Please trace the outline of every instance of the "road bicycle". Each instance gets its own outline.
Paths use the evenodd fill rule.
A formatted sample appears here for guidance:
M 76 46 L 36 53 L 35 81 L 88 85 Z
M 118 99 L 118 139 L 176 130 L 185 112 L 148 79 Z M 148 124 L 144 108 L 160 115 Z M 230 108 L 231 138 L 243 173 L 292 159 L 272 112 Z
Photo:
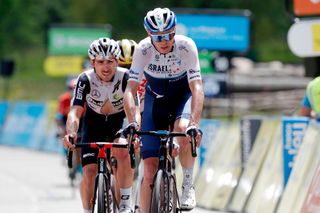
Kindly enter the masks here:
M 109 142 L 92 142 L 88 143 L 81 143 L 75 144 L 75 148 L 88 147 L 98 149 L 98 158 L 97 156 L 98 172 L 95 181 L 93 205 L 92 213 L 94 213 L 95 205 L 97 202 L 97 213 L 114 213 L 119 211 L 119 207 L 116 201 L 115 191 L 114 190 L 112 181 L 114 178 L 112 172 L 112 167 L 110 163 L 111 156 L 110 151 L 111 148 L 131 148 L 126 144 L 121 144 Z M 70 151 L 68 157 L 68 166 L 72 168 L 72 151 Z M 131 156 L 130 159 L 134 159 L 134 156 Z
M 175 158 L 171 155 L 174 147 L 173 138 L 176 137 L 185 137 L 189 135 L 183 132 L 172 132 L 165 130 L 159 130 L 157 131 L 137 131 L 133 134 L 140 136 L 145 135 L 155 136 L 160 138 L 159 163 L 157 171 L 153 179 L 150 209 L 152 213 L 174 213 L 181 212 L 180 203 L 178 195 L 176 180 L 175 171 Z M 196 150 L 195 139 L 197 132 L 191 131 L 191 140 L 192 156 L 195 157 L 197 156 Z

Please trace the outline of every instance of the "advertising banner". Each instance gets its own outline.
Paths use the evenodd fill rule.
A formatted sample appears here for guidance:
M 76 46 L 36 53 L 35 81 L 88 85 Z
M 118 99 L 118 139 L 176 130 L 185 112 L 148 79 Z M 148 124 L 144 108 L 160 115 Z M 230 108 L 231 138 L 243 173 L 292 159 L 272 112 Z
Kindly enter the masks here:
M 320 212 L 320 165 L 318 165 L 318 167 L 314 175 L 311 183 L 308 189 L 308 192 L 306 198 L 305 198 L 303 206 L 301 210 L 301 213 L 313 213 Z
M 262 119 L 261 117 L 245 117 L 240 120 L 240 133 L 241 149 L 241 153 L 242 167 L 244 168 L 247 163 L 253 146 L 257 135 L 261 125 Z
M 1 131 L 6 119 L 9 108 L 9 103 L 6 101 L 0 101 L 0 131 Z
M 41 103 L 18 102 L 14 104 L 12 111 L 8 117 L 3 129 L 2 133 L 0 137 L 0 143 L 8 145 L 26 147 L 39 149 L 44 142 L 45 138 L 47 123 L 46 117 L 47 115 L 45 104 Z
M 250 21 L 248 16 L 242 15 L 228 15 L 206 14 L 181 14 L 177 13 L 177 34 L 185 35 L 191 37 L 195 42 L 199 50 L 200 49 L 205 49 L 221 51 L 245 51 L 249 48 L 250 38 Z
M 62 76 L 77 75 L 81 73 L 83 68 L 82 66 L 84 62 L 84 58 L 81 56 L 49 56 L 45 59 L 44 64 L 44 68 L 45 72 L 47 75 L 55 77 Z
M 57 25 L 59 26 L 53 26 L 49 28 L 48 35 L 48 53 L 51 55 L 87 55 L 88 48 L 92 41 L 101 37 L 111 37 L 111 27 L 108 25 L 104 25 L 95 27 L 91 26 L 86 27 L 74 26 L 63 26 Z
M 213 60 L 214 56 L 214 52 L 210 51 L 199 51 L 199 60 L 201 68 L 201 74 L 211 74 L 215 73 L 215 71 L 212 65 Z
M 296 56 L 303 57 L 311 57 L 320 56 L 320 19 L 316 19 L 304 20 L 302 19 L 291 26 L 288 32 L 287 39 L 289 48 Z
M 309 123 L 309 118 L 305 117 L 283 117 L 282 120 L 282 133 L 283 141 L 282 139 L 283 145 L 283 158 L 284 180 L 284 186 L 286 186 L 289 177 L 297 154 L 301 145 L 306 130 Z
M 320 0 L 294 0 L 293 2 L 294 10 L 294 14 L 298 16 L 307 16 L 316 15 L 320 15 Z
M 207 151 L 214 141 L 217 131 L 220 126 L 220 121 L 212 119 L 201 119 L 200 127 L 203 132 L 203 135 L 200 148 L 199 160 L 200 164 L 200 168 L 202 167 L 205 160 L 205 157 L 207 153 Z

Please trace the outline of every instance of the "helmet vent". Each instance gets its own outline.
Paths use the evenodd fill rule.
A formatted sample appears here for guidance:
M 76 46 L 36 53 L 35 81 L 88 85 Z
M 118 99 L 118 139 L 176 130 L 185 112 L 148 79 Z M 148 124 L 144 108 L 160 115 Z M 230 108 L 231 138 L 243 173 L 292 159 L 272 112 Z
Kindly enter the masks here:
M 164 16 L 164 22 L 168 21 L 167 20 L 167 18 L 168 14 L 166 13 L 162 15 Z

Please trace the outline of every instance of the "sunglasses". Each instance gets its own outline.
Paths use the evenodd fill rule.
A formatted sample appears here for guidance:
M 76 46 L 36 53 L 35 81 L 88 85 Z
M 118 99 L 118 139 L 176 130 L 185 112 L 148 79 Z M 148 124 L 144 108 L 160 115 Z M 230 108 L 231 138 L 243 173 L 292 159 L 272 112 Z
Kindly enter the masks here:
M 172 32 L 172 33 L 157 35 L 150 35 L 151 38 L 153 42 L 160 42 L 164 40 L 167 41 L 169 41 L 173 39 L 175 35 L 175 32 Z

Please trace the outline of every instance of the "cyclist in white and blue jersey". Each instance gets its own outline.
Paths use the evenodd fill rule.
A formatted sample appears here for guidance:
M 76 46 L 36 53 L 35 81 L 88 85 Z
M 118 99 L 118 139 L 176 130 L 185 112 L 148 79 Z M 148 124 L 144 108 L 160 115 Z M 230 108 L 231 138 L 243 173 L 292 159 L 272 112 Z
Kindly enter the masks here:
M 145 97 L 145 103 L 141 128 L 143 130 L 159 130 L 168 129 L 170 123 L 174 125 L 173 131 L 186 131 L 189 129 L 198 129 L 203 106 L 204 98 L 197 48 L 193 40 L 185 36 L 175 34 L 176 20 L 175 14 L 167 8 L 157 8 L 148 12 L 144 19 L 144 26 L 149 36 L 139 42 L 133 56 L 133 61 L 130 70 L 128 84 L 125 92 L 124 101 L 125 110 L 129 123 L 128 128 L 139 128 L 135 118 L 136 110 L 134 97 L 137 91 L 144 73 L 147 81 Z M 141 154 L 144 162 L 144 177 L 141 192 L 141 213 L 150 212 L 150 208 L 151 187 L 153 177 L 157 169 L 160 141 L 157 137 L 149 136 L 142 136 Z M 192 177 L 193 177 L 194 159 L 191 155 L 190 139 L 181 137 L 178 140 L 180 147 L 179 157 L 183 170 L 183 175 L 181 207 L 185 209 L 192 209 L 196 206 L 195 194 Z M 197 138 L 197 146 L 200 146 L 200 132 Z

